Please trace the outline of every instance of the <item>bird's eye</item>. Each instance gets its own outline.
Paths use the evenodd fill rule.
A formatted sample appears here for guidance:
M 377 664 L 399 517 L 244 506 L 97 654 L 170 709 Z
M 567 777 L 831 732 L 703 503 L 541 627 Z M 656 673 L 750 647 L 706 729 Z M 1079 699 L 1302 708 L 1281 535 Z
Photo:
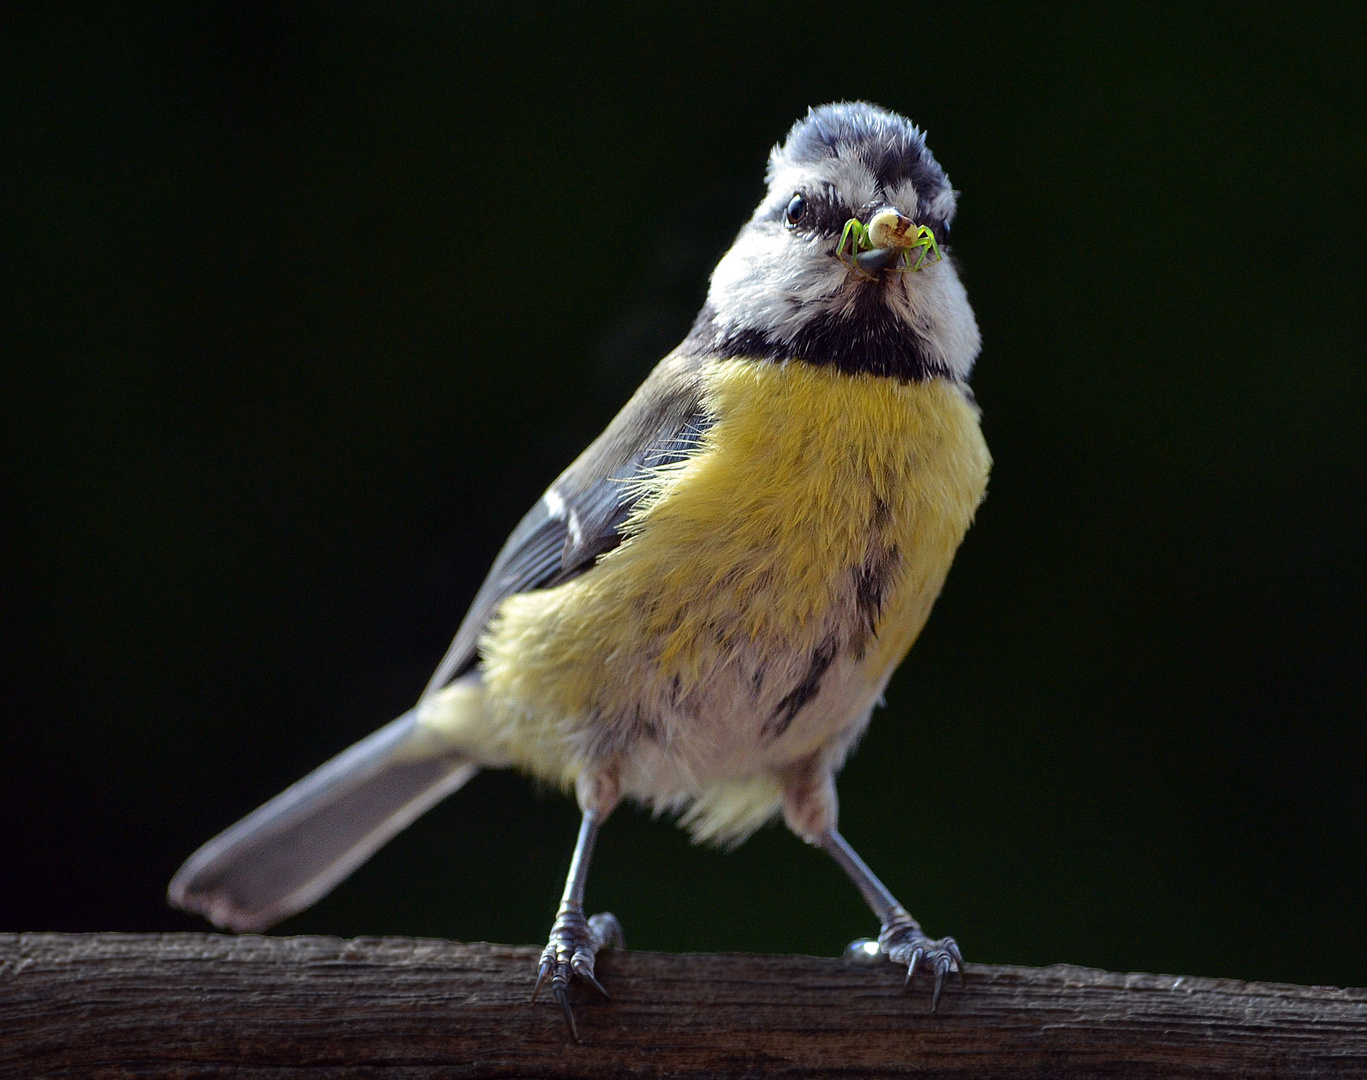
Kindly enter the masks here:
M 788 226 L 795 226 L 807 215 L 807 204 L 805 198 L 800 194 L 794 194 L 787 207 L 785 215 Z

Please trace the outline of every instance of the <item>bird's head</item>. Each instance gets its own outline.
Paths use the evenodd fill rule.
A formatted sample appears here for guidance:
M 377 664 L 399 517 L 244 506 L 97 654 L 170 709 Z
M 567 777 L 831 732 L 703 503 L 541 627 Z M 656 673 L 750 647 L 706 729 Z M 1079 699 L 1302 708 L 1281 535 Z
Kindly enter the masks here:
M 801 360 L 908 380 L 939 376 L 965 380 L 979 351 L 979 333 L 965 293 L 944 246 L 955 210 L 956 194 L 917 127 L 901 116 L 866 103 L 840 103 L 813 109 L 770 154 L 765 198 L 713 273 L 707 302 L 689 341 L 713 354 Z

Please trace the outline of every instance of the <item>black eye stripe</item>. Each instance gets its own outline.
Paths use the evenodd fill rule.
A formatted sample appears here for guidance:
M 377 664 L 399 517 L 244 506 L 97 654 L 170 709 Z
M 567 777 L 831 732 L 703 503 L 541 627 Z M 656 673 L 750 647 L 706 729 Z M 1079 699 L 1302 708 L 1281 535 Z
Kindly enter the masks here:
M 780 222 L 790 231 L 800 235 L 839 238 L 849 218 L 856 217 L 866 220 L 869 213 L 887 204 L 887 196 L 882 196 L 859 208 L 849 206 L 830 188 L 819 188 L 814 190 L 802 190 L 793 193 L 788 202 L 766 212 L 759 220 Z M 923 213 L 916 216 L 917 223 L 929 226 L 941 241 L 948 235 L 948 223 L 941 217 L 932 217 Z M 803 203 L 803 212 L 796 221 L 790 220 L 789 211 L 794 201 L 800 197 Z

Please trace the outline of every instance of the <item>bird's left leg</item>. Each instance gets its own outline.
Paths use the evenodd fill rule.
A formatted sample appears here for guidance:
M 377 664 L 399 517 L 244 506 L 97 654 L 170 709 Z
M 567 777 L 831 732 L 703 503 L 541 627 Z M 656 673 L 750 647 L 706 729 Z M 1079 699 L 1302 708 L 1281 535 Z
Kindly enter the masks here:
M 964 964 L 958 945 L 952 937 L 931 940 L 836 829 L 837 803 L 832 772 L 813 761 L 792 770 L 784 782 L 784 820 L 798 836 L 826 851 L 853 881 L 881 923 L 877 950 L 891 961 L 907 968 L 906 987 L 920 970 L 936 975 L 931 1011 L 938 1007 L 946 974 L 956 970 L 962 985 Z
M 543 952 L 532 997 L 533 1002 L 547 978 L 564 1016 L 571 1038 L 578 1043 L 577 1028 L 568 997 L 568 985 L 575 975 L 587 982 L 606 998 L 608 994 L 594 975 L 595 954 L 603 947 L 625 947 L 622 927 L 616 917 L 609 913 L 600 913 L 586 919 L 583 912 L 583 900 L 589 864 L 599 827 L 619 801 L 620 791 L 614 774 L 603 771 L 582 774 L 575 787 L 582 813 L 581 824 L 562 899 L 548 944 Z

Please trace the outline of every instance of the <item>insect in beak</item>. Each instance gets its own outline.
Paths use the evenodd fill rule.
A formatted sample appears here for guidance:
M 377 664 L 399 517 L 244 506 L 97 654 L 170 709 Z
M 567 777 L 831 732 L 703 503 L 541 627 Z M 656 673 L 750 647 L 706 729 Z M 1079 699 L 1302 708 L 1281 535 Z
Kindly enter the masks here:
M 933 231 L 927 226 L 916 224 L 893 209 L 884 209 L 873 215 L 867 226 L 854 217 L 847 221 L 836 250 L 837 257 L 859 276 L 874 281 L 883 270 L 891 267 L 900 272 L 915 272 L 922 268 L 928 255 L 933 255 L 937 262 L 941 257 Z

